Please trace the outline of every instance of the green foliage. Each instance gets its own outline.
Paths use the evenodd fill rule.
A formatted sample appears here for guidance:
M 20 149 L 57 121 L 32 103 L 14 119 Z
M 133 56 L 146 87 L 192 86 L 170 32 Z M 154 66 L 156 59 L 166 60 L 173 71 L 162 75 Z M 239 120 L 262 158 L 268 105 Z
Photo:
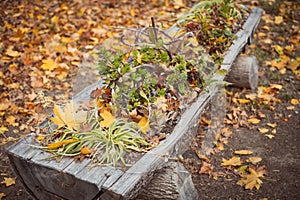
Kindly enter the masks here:
M 205 46 L 209 53 L 217 64 L 221 64 L 223 60 L 223 55 L 220 53 L 225 51 L 232 43 L 234 39 L 235 24 L 242 20 L 242 13 L 245 11 L 237 7 L 234 0 L 213 0 L 209 1 L 202 1 L 194 6 L 189 13 L 185 15 L 177 22 L 180 27 L 185 27 L 187 31 L 195 33 L 199 43 L 204 46 Z
M 197 86 L 202 87 L 202 79 L 197 64 L 199 63 L 192 60 L 186 60 L 183 55 L 173 55 L 170 61 L 169 51 L 159 48 L 143 46 L 132 51 L 129 55 L 121 52 L 113 56 L 107 52 L 103 52 L 99 64 L 99 71 L 101 76 L 105 78 L 106 83 L 114 92 L 113 99 L 121 105 L 118 109 L 127 109 L 130 111 L 141 106 L 146 108 L 156 101 L 157 97 L 164 96 L 167 90 L 178 91 L 182 94 L 185 94 L 188 86 L 190 71 L 193 70 L 198 74 Z M 127 55 L 128 59 L 124 59 Z M 168 72 L 164 71 L 166 68 Z

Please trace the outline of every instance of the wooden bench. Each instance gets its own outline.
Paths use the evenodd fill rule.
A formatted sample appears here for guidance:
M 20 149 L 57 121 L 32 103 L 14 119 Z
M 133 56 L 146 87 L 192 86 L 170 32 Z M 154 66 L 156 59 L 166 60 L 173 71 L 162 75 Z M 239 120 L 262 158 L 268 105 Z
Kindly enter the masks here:
M 47 200 L 48 199 L 78 199 L 82 200 L 103 199 L 197 199 L 198 195 L 192 181 L 191 176 L 180 162 L 176 162 L 176 157 L 184 153 L 189 146 L 193 138 L 199 119 L 208 103 L 220 88 L 220 84 L 212 83 L 207 86 L 200 94 L 196 101 L 182 114 L 181 118 L 171 134 L 155 148 L 145 154 L 132 166 L 126 172 L 113 167 L 104 167 L 98 166 L 91 168 L 86 166 L 90 165 L 91 160 L 85 159 L 81 162 L 75 162 L 73 158 L 64 158 L 59 162 L 52 160 L 46 160 L 51 154 L 29 146 L 34 143 L 34 134 L 28 136 L 15 143 L 7 149 L 7 154 L 14 170 L 30 194 L 37 199 Z M 259 23 L 263 10 L 259 8 L 254 8 L 243 27 L 237 34 L 237 38 L 234 43 L 230 48 L 224 59 L 221 69 L 227 70 L 227 76 L 216 73 L 213 77 L 213 79 L 220 82 L 224 80 L 232 82 L 236 85 L 243 87 L 248 87 L 254 89 L 257 85 L 258 78 L 257 71 L 257 62 L 255 57 L 238 57 L 240 53 L 247 45 L 251 43 L 253 35 Z M 84 90 L 74 98 L 78 100 L 88 96 L 92 90 L 96 88 L 98 84 L 94 84 Z

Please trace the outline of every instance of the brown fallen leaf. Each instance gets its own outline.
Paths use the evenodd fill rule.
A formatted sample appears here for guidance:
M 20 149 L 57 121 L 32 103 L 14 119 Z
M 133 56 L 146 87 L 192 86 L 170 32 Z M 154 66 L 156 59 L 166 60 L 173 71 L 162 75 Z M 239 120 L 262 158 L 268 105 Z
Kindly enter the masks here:
M 210 164 L 206 162 L 203 162 L 203 163 L 198 173 L 201 174 L 212 174 L 212 172 L 213 166 Z

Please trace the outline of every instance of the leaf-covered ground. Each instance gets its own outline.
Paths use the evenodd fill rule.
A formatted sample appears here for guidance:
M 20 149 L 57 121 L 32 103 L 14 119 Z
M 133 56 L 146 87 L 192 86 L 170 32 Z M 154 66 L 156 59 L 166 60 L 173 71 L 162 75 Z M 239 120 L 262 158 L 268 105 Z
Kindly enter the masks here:
M 299 39 L 299 13 L 300 5 L 295 1 L 262 0 L 250 2 L 242 1 L 249 5 L 263 7 L 265 11 L 255 36 L 254 44 L 250 45 L 246 53 L 256 55 L 259 61 L 259 85 L 256 91 L 227 88 L 227 109 L 225 122 L 226 128 L 215 140 L 214 154 L 205 157 L 195 155 L 194 150 L 189 154 L 184 156 L 187 168 L 193 172 L 193 178 L 201 199 L 296 199 L 299 194 L 299 154 L 300 104 Z M 52 108 L 54 102 L 70 99 L 72 93 L 72 82 L 82 61 L 87 59 L 94 47 L 117 32 L 112 26 L 148 26 L 153 16 L 167 28 L 175 22 L 176 18 L 187 10 L 186 6 L 196 1 L 165 0 L 129 1 L 83 1 L 21 1 L 5 1 L 0 2 L 0 31 L 1 35 L 0 46 L 0 143 L 1 168 L 0 181 L 0 199 L 31 199 L 13 173 L 3 149 L 35 129 L 36 125 L 45 119 L 47 110 Z M 205 141 L 205 131 L 200 131 L 198 145 Z M 203 129 L 209 124 L 209 120 L 203 117 L 201 121 Z

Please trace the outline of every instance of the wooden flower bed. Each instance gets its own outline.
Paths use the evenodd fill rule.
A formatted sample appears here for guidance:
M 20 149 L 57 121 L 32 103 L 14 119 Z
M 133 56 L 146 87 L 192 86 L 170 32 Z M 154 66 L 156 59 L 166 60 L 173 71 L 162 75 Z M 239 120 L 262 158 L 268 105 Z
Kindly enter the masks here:
M 173 159 L 182 153 L 188 148 L 193 136 L 199 118 L 207 105 L 216 92 L 220 89 L 220 85 L 215 82 L 206 86 L 199 95 L 196 100 L 181 116 L 180 120 L 174 128 L 171 134 L 156 147 L 143 155 L 138 161 L 125 171 L 116 168 L 111 166 L 103 167 L 104 166 L 89 167 L 87 166 L 93 162 L 89 159 L 85 159 L 81 162 L 75 162 L 73 158 L 64 158 L 59 162 L 47 159 L 51 154 L 32 147 L 35 143 L 35 138 L 34 134 L 22 139 L 7 149 L 7 154 L 16 173 L 32 196 L 38 199 L 138 199 L 164 198 L 167 199 L 197 199 L 197 193 L 193 185 L 190 175 L 179 162 Z M 248 87 L 255 88 L 257 84 L 257 65 L 255 58 L 247 57 L 238 58 L 239 54 L 247 45 L 251 43 L 253 35 L 259 23 L 263 10 L 255 7 L 241 29 L 237 34 L 237 38 L 226 55 L 221 66 L 221 70 L 226 70 L 227 73 L 215 73 L 212 79 L 221 82 L 226 78 L 226 80 L 242 87 Z M 82 91 L 75 97 L 75 101 L 89 97 L 91 92 L 99 85 L 95 84 Z

